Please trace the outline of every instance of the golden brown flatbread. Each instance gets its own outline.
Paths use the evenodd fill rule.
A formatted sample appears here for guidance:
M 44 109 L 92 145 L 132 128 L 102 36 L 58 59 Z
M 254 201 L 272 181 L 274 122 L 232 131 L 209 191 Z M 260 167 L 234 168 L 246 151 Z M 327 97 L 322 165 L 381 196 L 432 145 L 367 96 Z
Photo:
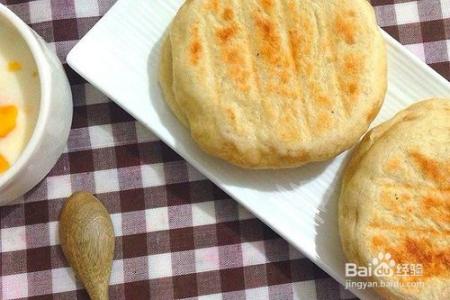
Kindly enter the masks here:
M 245 168 L 279 168 L 296 167 L 309 162 L 329 159 L 349 148 L 363 135 L 378 112 L 385 96 L 386 86 L 386 59 L 385 46 L 377 25 L 372 7 L 366 0 L 244 0 L 193 0 L 185 2 L 171 25 L 168 38 L 164 44 L 161 68 L 161 83 L 166 100 L 180 121 L 190 128 L 192 136 L 202 149 L 213 155 Z
M 392 119 L 369 132 L 353 154 L 344 175 L 339 205 L 339 221 L 342 246 L 348 260 L 361 266 L 366 266 L 380 253 L 389 254 L 397 265 L 412 265 L 422 269 L 423 276 L 417 276 L 421 273 L 398 273 L 394 276 L 386 277 L 376 277 L 369 279 L 391 285 L 395 283 L 401 285 L 378 290 L 388 299 L 450 299 L 450 99 L 436 99 L 420 102 L 401 112 Z M 422 288 L 420 282 L 424 283 Z

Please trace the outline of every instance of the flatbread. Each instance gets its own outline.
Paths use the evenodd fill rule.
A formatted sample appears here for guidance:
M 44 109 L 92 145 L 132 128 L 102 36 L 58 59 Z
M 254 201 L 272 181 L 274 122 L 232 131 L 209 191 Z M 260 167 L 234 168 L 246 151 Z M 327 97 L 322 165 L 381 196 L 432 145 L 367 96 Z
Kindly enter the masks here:
M 389 254 L 397 265 L 422 265 L 423 276 L 416 276 L 412 273 L 387 277 L 375 277 L 370 280 L 387 283 L 398 283 L 404 285 L 379 290 L 385 297 L 395 299 L 450 299 L 450 99 L 436 99 L 420 102 L 401 112 L 392 119 L 369 132 L 355 151 L 345 171 L 339 203 L 339 225 L 343 249 L 349 261 L 365 267 L 380 253 Z M 410 286 L 423 281 L 425 286 Z
M 386 91 L 386 54 L 384 42 L 378 29 L 372 7 L 366 0 L 325 0 L 319 1 L 277 0 L 193 0 L 185 2 L 173 21 L 169 31 L 169 40 L 165 43 L 161 67 L 161 84 L 168 104 L 183 124 L 190 128 L 192 137 L 204 151 L 242 167 L 260 169 L 297 167 L 309 162 L 325 160 L 335 156 L 354 145 L 365 132 L 381 107 Z

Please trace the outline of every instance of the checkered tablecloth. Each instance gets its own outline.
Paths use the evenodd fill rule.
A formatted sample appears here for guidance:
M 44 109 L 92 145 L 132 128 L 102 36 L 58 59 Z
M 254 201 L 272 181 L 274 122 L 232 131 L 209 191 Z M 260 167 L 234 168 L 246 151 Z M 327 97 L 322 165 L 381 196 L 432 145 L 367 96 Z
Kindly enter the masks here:
M 75 278 L 62 254 L 57 235 L 58 217 L 65 198 L 77 190 L 92 191 L 101 199 L 111 214 L 117 236 L 110 291 L 111 299 L 161 299 L 184 298 L 220 299 L 350 299 L 354 297 L 337 283 L 248 212 L 237 204 L 112 102 L 65 66 L 72 88 L 74 99 L 74 119 L 67 149 L 46 179 L 16 204 L 0 208 L 0 294 L 2 299 L 30 298 L 37 299 L 88 299 L 87 295 Z M 395 1 L 391 0 L 372 0 L 380 25 L 415 54 L 448 79 L 450 79 L 449 51 L 450 47 L 450 0 Z M 15 12 L 48 42 L 63 62 L 69 50 L 99 19 L 113 4 L 114 0 L 0 0 Z M 121 0 L 126 1 L 152 1 L 148 0 Z

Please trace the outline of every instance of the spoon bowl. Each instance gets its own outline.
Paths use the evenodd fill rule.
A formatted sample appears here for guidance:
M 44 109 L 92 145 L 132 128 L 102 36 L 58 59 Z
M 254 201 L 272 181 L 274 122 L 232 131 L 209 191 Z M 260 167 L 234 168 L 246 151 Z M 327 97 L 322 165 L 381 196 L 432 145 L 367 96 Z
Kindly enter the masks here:
M 60 217 L 59 233 L 62 248 L 65 256 L 78 277 L 83 283 L 89 295 L 92 300 L 108 300 L 108 288 L 115 245 L 115 241 L 113 227 L 109 213 L 100 201 L 90 193 L 82 192 L 76 192 L 66 202 L 62 210 Z

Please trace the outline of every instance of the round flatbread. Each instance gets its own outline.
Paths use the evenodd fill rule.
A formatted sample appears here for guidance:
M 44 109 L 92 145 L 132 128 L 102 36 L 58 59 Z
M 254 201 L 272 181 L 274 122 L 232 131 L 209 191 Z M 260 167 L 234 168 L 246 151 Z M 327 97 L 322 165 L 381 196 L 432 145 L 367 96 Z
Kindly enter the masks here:
M 160 80 L 166 100 L 175 114 L 191 131 L 192 137 L 204 151 L 245 168 L 281 168 L 296 167 L 309 162 L 325 160 L 335 156 L 355 144 L 365 132 L 381 107 L 386 91 L 386 54 L 384 42 L 378 29 L 372 7 L 366 0 L 277 0 L 191 0 L 185 2 L 173 21 L 163 48 Z
M 388 263 L 394 273 L 389 276 L 373 276 L 369 279 L 389 287 L 378 290 L 388 299 L 450 299 L 450 99 L 436 99 L 420 102 L 401 112 L 392 119 L 369 132 L 354 152 L 345 172 L 339 203 L 339 225 L 343 249 L 349 261 L 367 267 L 371 263 L 373 269 L 382 262 Z M 373 261 L 381 254 L 379 261 Z

